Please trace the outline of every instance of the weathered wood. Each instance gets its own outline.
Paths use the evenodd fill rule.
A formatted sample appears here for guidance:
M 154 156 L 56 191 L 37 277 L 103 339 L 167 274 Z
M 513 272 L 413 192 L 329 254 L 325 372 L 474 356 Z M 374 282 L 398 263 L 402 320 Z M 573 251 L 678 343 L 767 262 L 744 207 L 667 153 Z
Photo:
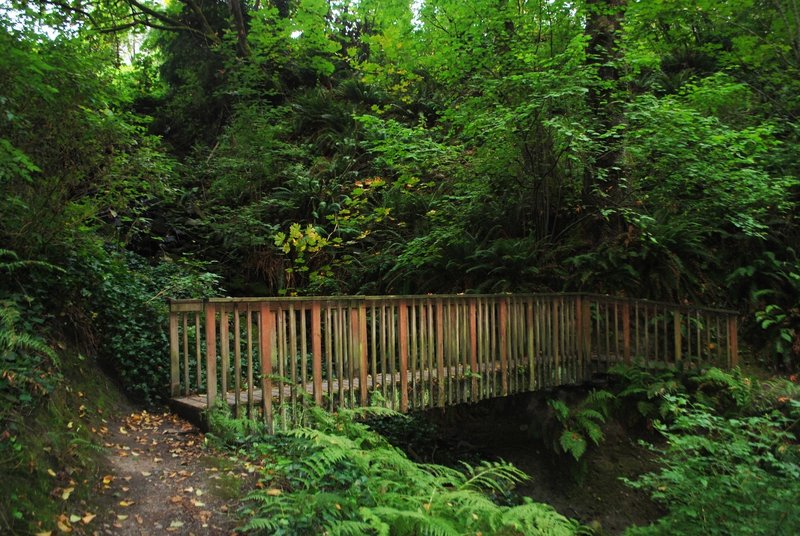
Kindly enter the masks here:
M 361 302 L 357 311 L 358 316 L 357 333 L 360 361 L 360 402 L 363 407 L 369 404 L 368 395 L 368 351 L 367 328 L 367 321 L 366 304 Z
M 230 360 L 229 323 L 228 312 L 221 312 L 219 322 L 220 360 L 221 392 L 226 396 L 228 392 L 228 376 Z
M 176 398 L 180 393 L 179 347 L 178 318 L 178 313 L 172 311 L 169 316 L 169 330 L 171 371 L 170 376 L 170 388 L 171 396 Z
M 259 316 L 260 325 L 259 330 L 260 339 L 259 343 L 261 366 L 261 377 L 262 393 L 269 393 L 269 396 L 262 396 L 262 416 L 268 428 L 272 430 L 273 423 L 272 418 L 272 353 L 273 329 L 272 314 L 270 310 L 270 305 L 266 303 L 262 303 L 260 307 Z
M 240 317 L 239 304 L 234 305 L 234 392 L 234 399 L 235 403 L 234 414 L 237 419 L 240 415 L 241 393 L 241 350 Z
M 183 369 L 184 379 L 183 384 L 184 390 L 184 394 L 188 395 L 190 391 L 189 359 L 188 322 L 188 313 L 182 313 L 182 336 L 183 358 Z
M 625 364 L 629 365 L 631 362 L 631 334 L 630 311 L 630 304 L 626 301 L 622 306 L 623 334 L 623 357 Z
M 401 300 L 398 305 L 399 310 L 398 313 L 399 317 L 398 324 L 399 337 L 400 381 L 400 411 L 404 412 L 408 410 L 408 315 L 407 304 L 405 300 Z
M 369 404 L 369 389 L 381 391 L 387 404 L 401 411 L 467 402 L 583 381 L 590 370 L 603 371 L 614 362 L 632 363 L 634 356 L 654 366 L 691 357 L 703 359 L 722 356 L 732 367 L 739 361 L 736 314 L 698 307 L 583 294 L 388 297 L 380 299 L 355 297 L 304 299 L 230 299 L 172 303 L 169 318 L 170 366 L 170 392 L 209 408 L 218 397 L 229 401 L 238 416 L 246 403 L 248 416 L 255 416 L 256 400 L 261 406 L 262 417 L 273 428 L 273 397 L 277 400 L 281 426 L 287 427 L 298 412 L 298 390 L 313 393 L 315 403 L 324 404 L 327 391 L 329 409 Z M 204 376 L 206 381 L 203 398 L 191 394 L 189 351 L 190 326 L 188 315 L 193 313 L 198 392 L 202 393 Z M 259 378 L 255 379 L 253 331 L 256 327 L 260 362 Z M 242 346 L 247 346 L 247 372 L 243 377 Z M 247 319 L 244 332 L 241 323 L 244 313 Z M 201 359 L 201 347 L 205 346 L 205 359 Z M 308 347 L 312 365 L 308 368 Z
M 216 349 L 216 310 L 214 304 L 207 304 L 205 312 L 206 332 L 206 350 L 207 408 L 213 408 L 216 401 L 217 382 Z
M 732 315 L 728 317 L 728 341 L 729 355 L 728 366 L 732 368 L 737 367 L 739 363 L 738 336 L 738 331 L 737 318 Z

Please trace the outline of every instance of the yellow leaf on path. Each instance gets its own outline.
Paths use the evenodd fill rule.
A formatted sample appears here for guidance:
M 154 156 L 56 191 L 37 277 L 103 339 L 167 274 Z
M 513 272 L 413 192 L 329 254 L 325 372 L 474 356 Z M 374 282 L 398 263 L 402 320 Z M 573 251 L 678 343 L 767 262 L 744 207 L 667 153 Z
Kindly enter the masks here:
M 68 532 L 72 532 L 73 529 L 67 524 L 61 521 L 62 520 L 57 520 L 57 526 L 60 531 L 70 533 Z
M 81 517 L 77 515 L 73 514 L 69 516 L 69 519 L 70 523 L 76 523 L 81 520 Z
M 123 515 L 119 514 L 121 515 L 117 515 L 117 519 L 120 521 L 124 521 L 124 520 L 128 519 L 129 516 L 127 515 Z
M 69 423 L 68 421 L 67 427 L 68 429 L 72 429 L 73 427 L 73 423 L 71 420 Z
M 108 485 L 114 480 L 114 476 L 110 475 L 105 475 L 102 480 L 102 481 L 104 485 Z
M 128 507 L 134 504 L 134 501 L 126 501 L 124 500 L 119 502 L 119 505 L 123 507 Z
M 89 524 L 96 516 L 96 514 L 88 513 L 86 513 L 81 519 L 81 521 L 85 524 Z
M 151 472 L 146 471 L 142 471 L 141 474 L 142 476 L 147 477 L 151 476 Z
M 119 431 L 121 434 L 126 435 L 128 434 L 127 430 L 123 427 L 121 427 L 120 426 Z
M 56 477 L 56 472 L 51 469 L 48 469 L 47 472 L 51 477 Z
M 203 502 L 195 500 L 192 500 L 192 504 L 196 507 L 204 507 L 205 505 Z
M 68 500 L 71 494 L 74 490 L 74 487 L 69 487 L 65 489 L 64 489 L 62 493 L 61 497 L 64 501 Z

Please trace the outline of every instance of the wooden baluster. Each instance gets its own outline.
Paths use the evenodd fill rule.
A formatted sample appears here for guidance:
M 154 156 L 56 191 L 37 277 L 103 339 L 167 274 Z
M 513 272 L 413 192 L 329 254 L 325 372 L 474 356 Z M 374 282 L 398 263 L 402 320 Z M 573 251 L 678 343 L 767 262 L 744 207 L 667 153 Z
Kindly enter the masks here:
M 730 368 L 734 368 L 738 366 L 739 362 L 738 333 L 737 317 L 731 314 L 728 318 L 728 356 L 729 354 L 728 363 Z
M 400 374 L 400 411 L 405 413 L 408 409 L 408 317 L 407 302 L 402 298 L 398 305 L 399 309 L 398 332 L 399 330 Z
M 254 388 L 253 384 L 254 380 L 253 367 L 253 327 L 252 308 L 248 303 L 246 318 L 247 326 L 247 414 L 250 419 L 254 418 L 254 409 L 253 404 L 254 392 Z
M 312 338 L 312 369 L 314 398 L 315 402 L 318 406 L 322 406 L 323 389 L 322 376 L 322 336 L 321 313 L 321 305 L 319 301 L 315 300 L 312 304 L 311 322 Z M 326 349 L 330 352 L 329 345 Z
M 630 313 L 630 306 L 629 301 L 626 300 L 622 306 L 623 334 L 623 358 L 626 365 L 631 365 L 631 336 Z
M 234 318 L 234 391 L 234 412 L 235 418 L 240 418 L 241 394 L 241 347 L 240 324 L 240 318 L 239 305 L 235 303 L 233 312 Z
M 367 325 L 366 304 L 362 301 L 357 310 L 357 316 L 356 335 L 358 343 L 358 353 L 360 361 L 360 377 L 359 381 L 360 389 L 360 405 L 364 407 L 369 406 L 368 393 L 368 354 Z
M 215 406 L 217 390 L 216 357 L 216 310 L 215 305 L 211 303 L 207 303 L 205 308 L 206 310 L 206 372 L 207 384 L 206 388 L 207 394 L 207 407 L 209 410 Z
M 195 361 L 196 369 L 196 388 L 199 392 L 202 387 L 202 364 L 201 341 L 201 321 L 199 312 L 194 312 L 195 326 L 195 355 L 196 363 Z
M 179 361 L 180 351 L 179 347 L 178 318 L 178 313 L 174 312 L 169 312 L 169 329 L 170 351 L 170 390 L 172 398 L 180 395 L 180 366 Z
M 188 329 L 188 313 L 183 313 L 182 318 L 182 325 L 183 333 L 182 331 L 183 345 L 183 356 L 184 388 L 184 395 L 187 396 L 190 394 L 190 383 L 189 352 Z
M 219 332 L 220 352 L 221 391 L 222 398 L 226 405 L 228 404 L 228 376 L 230 360 L 229 323 L 229 318 L 225 303 L 219 306 L 220 316 L 219 322 L 220 328 Z
M 272 362 L 273 340 L 273 316 L 268 303 L 261 303 L 259 316 L 260 324 L 259 330 L 260 340 L 261 377 L 262 395 L 262 416 L 269 432 L 273 430 L 272 399 L 273 398 L 272 381 Z
M 436 299 L 436 346 L 437 368 L 438 383 L 439 407 L 445 407 L 446 401 L 446 379 L 444 369 L 444 308 L 442 298 Z

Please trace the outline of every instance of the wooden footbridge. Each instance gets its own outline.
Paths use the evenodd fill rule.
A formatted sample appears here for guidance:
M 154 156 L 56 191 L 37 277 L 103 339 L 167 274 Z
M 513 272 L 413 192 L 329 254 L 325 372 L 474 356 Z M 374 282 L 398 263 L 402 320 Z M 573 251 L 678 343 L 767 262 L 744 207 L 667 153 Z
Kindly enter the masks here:
M 361 406 L 377 402 L 402 411 L 440 407 L 583 382 L 617 363 L 639 363 L 658 368 L 686 360 L 710 362 L 720 366 L 735 366 L 738 360 L 737 317 L 734 311 L 578 293 L 568 294 L 439 295 L 360 297 L 234 298 L 171 301 L 169 323 L 171 358 L 171 392 L 175 406 L 201 411 L 220 402 L 227 403 L 237 415 L 262 419 L 270 425 L 287 426 L 310 400 L 330 409 Z

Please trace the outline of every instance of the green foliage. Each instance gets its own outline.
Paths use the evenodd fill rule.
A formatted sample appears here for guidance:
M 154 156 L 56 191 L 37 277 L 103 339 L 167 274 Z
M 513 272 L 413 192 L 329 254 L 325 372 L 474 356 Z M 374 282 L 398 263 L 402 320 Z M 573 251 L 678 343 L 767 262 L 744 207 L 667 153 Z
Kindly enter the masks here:
M 509 464 L 484 462 L 475 466 L 465 465 L 462 470 L 414 462 L 355 418 L 367 415 L 389 416 L 391 412 L 380 407 L 329 414 L 321 409 L 311 407 L 308 416 L 313 426 L 300 428 L 268 437 L 252 436 L 248 447 L 271 459 L 270 470 L 262 474 L 266 488 L 251 493 L 243 513 L 249 518 L 243 530 L 267 534 L 418 534 L 450 535 L 480 532 L 486 534 L 575 534 L 581 531 L 580 525 L 563 517 L 547 506 L 527 501 L 515 506 L 499 506 L 492 497 L 507 497 L 512 486 L 528 477 Z
M 582 480 L 587 468 L 584 456 L 590 441 L 595 445 L 599 445 L 604 439 L 603 426 L 611 413 L 612 406 L 616 398 L 611 392 L 604 390 L 592 390 L 577 404 L 572 407 L 560 399 L 548 399 L 548 404 L 553 411 L 559 426 L 554 433 L 553 442 L 553 448 L 557 453 L 571 455 L 576 463 L 574 475 L 578 480 Z
M 776 410 L 753 417 L 726 418 L 716 414 L 708 407 L 681 396 L 666 396 L 676 417 L 672 426 L 657 425 L 668 442 L 662 453 L 663 470 L 642 476 L 631 484 L 636 488 L 649 490 L 654 498 L 668 507 L 668 514 L 652 526 L 629 529 L 627 534 L 743 534 L 784 535 L 795 534 L 800 528 L 800 516 L 795 504 L 800 488 L 800 452 L 793 429 L 800 417 L 800 400 L 791 400 L 788 416 Z
M 83 248 L 73 252 L 67 260 L 65 277 L 61 280 L 64 314 L 71 319 L 77 337 L 98 356 L 98 361 L 118 377 L 123 389 L 137 400 L 149 404 L 163 400 L 168 393 L 169 364 L 166 329 L 168 308 L 165 297 L 207 297 L 218 293 L 218 278 L 200 263 L 164 261 L 152 266 L 139 256 L 96 243 L 86 243 Z

